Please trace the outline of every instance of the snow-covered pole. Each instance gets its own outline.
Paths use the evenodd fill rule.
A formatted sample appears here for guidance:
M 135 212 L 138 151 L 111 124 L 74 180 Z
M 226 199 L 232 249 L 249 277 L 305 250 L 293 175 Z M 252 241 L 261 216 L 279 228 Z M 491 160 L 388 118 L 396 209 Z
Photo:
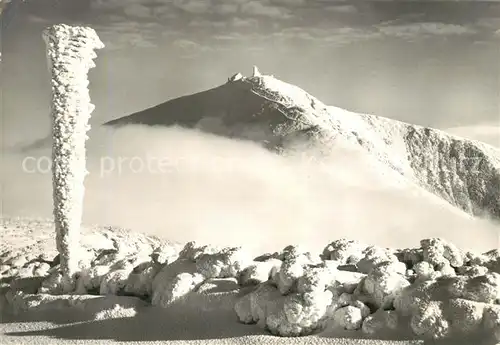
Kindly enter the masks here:
M 60 266 L 63 280 L 62 289 L 66 292 L 72 291 L 74 284 L 74 274 L 78 271 L 79 253 L 79 240 L 83 209 L 84 187 L 84 178 L 87 173 L 85 142 L 87 138 L 86 132 L 90 129 L 89 120 L 94 107 L 90 102 L 88 74 L 89 69 L 95 67 L 93 60 L 97 56 L 94 50 L 104 48 L 103 44 L 94 30 L 86 27 L 76 27 L 60 24 L 49 27 L 43 31 L 43 38 L 46 44 L 47 59 L 51 76 L 52 94 L 52 135 L 53 139 L 52 154 L 52 169 L 54 216 L 57 249 L 60 255 Z

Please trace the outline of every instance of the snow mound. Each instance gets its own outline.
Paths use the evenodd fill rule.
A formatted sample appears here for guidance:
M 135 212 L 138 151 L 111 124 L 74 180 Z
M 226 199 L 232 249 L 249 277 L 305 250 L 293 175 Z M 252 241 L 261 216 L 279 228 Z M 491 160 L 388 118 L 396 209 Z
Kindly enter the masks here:
M 439 339 L 483 335 L 496 337 L 499 332 L 500 275 L 474 263 L 485 255 L 465 255 L 451 244 L 439 238 L 421 240 L 421 248 L 400 249 L 392 252 L 388 249 L 366 246 L 343 239 L 334 242 L 328 245 L 320 256 L 324 259 L 320 264 L 304 259 L 304 255 L 290 247 L 286 248 L 282 265 L 272 278 L 259 284 L 256 289 L 240 298 L 234 307 L 239 319 L 243 323 L 256 323 L 274 334 L 282 336 L 301 336 L 332 329 L 359 330 L 371 336 L 401 333 L 401 329 L 408 329 L 416 336 L 425 339 Z M 351 257 L 358 258 L 352 261 L 357 271 L 344 271 L 345 264 Z M 441 272 L 443 263 L 454 273 Z M 372 265 L 363 266 L 363 253 Z M 365 269 L 366 273 L 360 272 L 360 267 Z
M 216 278 L 236 278 L 250 265 L 251 261 L 250 257 L 240 248 L 219 248 L 208 246 L 199 246 L 194 242 L 188 242 L 181 251 L 178 258 L 171 263 L 165 264 L 154 278 L 152 285 L 152 304 L 166 307 L 182 301 L 185 297 L 199 289 L 205 283 L 211 279 Z

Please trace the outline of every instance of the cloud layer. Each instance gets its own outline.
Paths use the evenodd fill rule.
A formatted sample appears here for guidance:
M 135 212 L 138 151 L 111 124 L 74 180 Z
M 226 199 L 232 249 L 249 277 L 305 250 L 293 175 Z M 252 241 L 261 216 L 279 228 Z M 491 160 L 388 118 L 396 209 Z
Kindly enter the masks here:
M 415 246 L 422 237 L 442 236 L 465 248 L 490 249 L 498 242 L 498 228 L 485 221 L 473 220 L 425 197 L 417 190 L 392 186 L 358 154 L 348 148 L 339 147 L 329 160 L 322 163 L 303 156 L 287 158 L 277 156 L 251 143 L 220 138 L 189 130 L 170 128 L 129 127 L 117 130 L 105 129 L 91 131 L 88 146 L 88 169 L 90 173 L 86 181 L 84 222 L 122 226 L 179 241 L 198 240 L 205 243 L 244 245 L 259 252 L 278 250 L 288 244 L 299 243 L 317 250 L 332 240 L 347 237 L 385 246 Z M 6 154 L 3 158 L 3 210 L 4 214 L 51 217 L 52 207 L 49 162 L 50 152 L 40 152 L 22 155 Z
M 180 39 L 187 40 L 204 47 L 198 50 L 205 53 L 207 46 L 218 48 L 217 36 L 223 33 L 225 37 L 231 37 L 235 40 L 246 38 L 251 43 L 273 40 L 278 45 L 283 40 L 314 40 L 316 44 L 327 46 L 336 46 L 359 42 L 368 39 L 398 38 L 410 40 L 436 36 L 445 37 L 467 36 L 476 39 L 495 37 L 495 22 L 500 16 L 500 6 L 473 12 L 467 17 L 467 8 L 456 12 L 456 17 L 444 15 L 446 2 L 436 2 L 433 7 L 421 9 L 411 1 L 407 2 L 414 7 L 402 6 L 402 2 L 392 1 L 385 1 L 365 3 L 350 3 L 343 1 L 297 0 L 159 0 L 152 2 L 148 0 L 129 1 L 105 0 L 93 0 L 92 7 L 93 11 L 111 13 L 115 23 L 98 25 L 98 29 L 107 38 L 120 36 L 119 42 L 114 42 L 113 47 L 118 48 L 125 45 L 148 47 L 169 42 L 157 38 L 174 29 Z M 138 42 L 137 36 L 142 36 L 143 43 Z M 153 29 L 152 23 L 158 26 Z

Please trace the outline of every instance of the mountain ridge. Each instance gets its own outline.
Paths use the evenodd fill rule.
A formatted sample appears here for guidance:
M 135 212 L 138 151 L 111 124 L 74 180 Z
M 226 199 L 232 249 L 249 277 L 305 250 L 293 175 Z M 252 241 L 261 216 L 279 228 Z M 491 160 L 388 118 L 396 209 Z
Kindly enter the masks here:
M 415 125 L 370 114 L 359 114 L 325 104 L 299 87 L 280 80 L 270 75 L 262 75 L 256 70 L 250 78 L 237 74 L 222 85 L 205 91 L 171 100 L 139 112 L 107 122 L 106 126 L 120 126 L 130 124 L 159 125 L 179 125 L 233 138 L 238 138 L 260 142 L 269 149 L 284 154 L 313 147 L 316 153 L 326 154 L 338 144 L 354 145 L 394 172 L 389 178 L 401 178 L 417 185 L 473 216 L 486 216 L 500 221 L 500 150 L 487 144 L 453 135 L 436 129 Z

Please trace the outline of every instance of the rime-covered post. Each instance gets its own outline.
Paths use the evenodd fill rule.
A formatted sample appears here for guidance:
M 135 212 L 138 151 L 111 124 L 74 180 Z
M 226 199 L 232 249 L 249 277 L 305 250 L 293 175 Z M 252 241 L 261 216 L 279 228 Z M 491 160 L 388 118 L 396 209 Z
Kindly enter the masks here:
M 69 293 L 73 288 L 73 276 L 78 271 L 79 253 L 79 239 L 83 208 L 84 188 L 84 179 L 87 172 L 85 163 L 86 159 L 85 142 L 87 138 L 86 132 L 90 129 L 89 120 L 94 107 L 90 102 L 88 74 L 89 69 L 95 67 L 93 59 L 97 57 L 95 50 L 105 47 L 93 29 L 84 27 L 76 27 L 60 24 L 44 29 L 43 38 L 46 44 L 47 58 L 51 76 L 52 94 L 52 134 L 53 138 L 52 155 L 52 167 L 54 218 L 56 234 L 56 242 L 60 257 L 60 264 L 63 281 L 63 290 Z

